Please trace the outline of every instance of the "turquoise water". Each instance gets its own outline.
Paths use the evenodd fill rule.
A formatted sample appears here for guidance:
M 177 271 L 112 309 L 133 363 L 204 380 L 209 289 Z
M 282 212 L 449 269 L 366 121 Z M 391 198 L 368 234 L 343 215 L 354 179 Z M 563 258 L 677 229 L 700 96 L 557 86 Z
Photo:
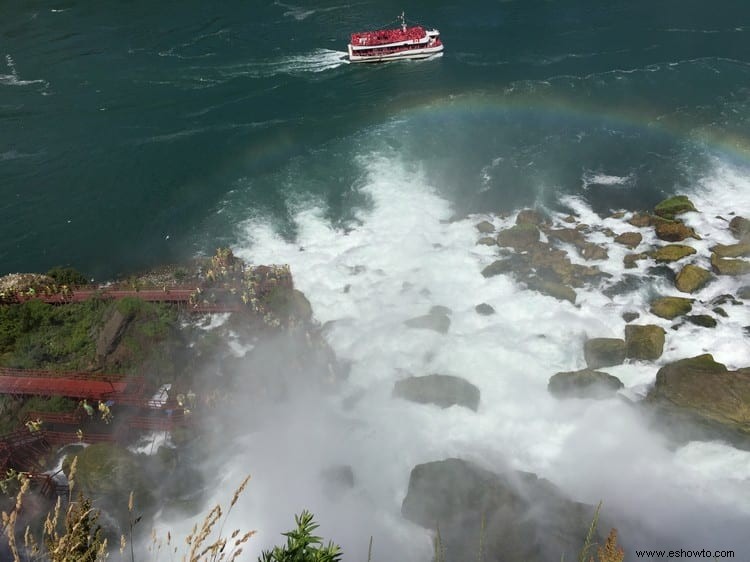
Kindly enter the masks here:
M 537 202 L 554 207 L 560 193 L 581 193 L 597 209 L 642 207 L 689 183 L 711 153 L 744 161 L 748 132 L 750 6 L 745 2 L 728 0 L 718 9 L 706 1 L 561 1 L 518 1 L 470 3 L 412 2 L 406 17 L 440 28 L 447 48 L 439 60 L 371 66 L 341 64 L 349 32 L 387 23 L 403 6 L 392 2 L 318 2 L 307 7 L 278 2 L 86 2 L 52 1 L 3 3 L 0 12 L 0 272 L 39 270 L 68 263 L 99 279 L 204 252 L 236 240 L 238 223 L 250 216 L 268 216 L 293 235 L 289 208 L 310 197 L 324 203 L 332 221 L 346 220 L 365 200 L 356 193 L 363 161 L 377 153 L 423 168 L 431 182 L 455 205 L 455 211 L 508 210 Z M 595 184 L 603 176 L 625 178 L 616 191 Z

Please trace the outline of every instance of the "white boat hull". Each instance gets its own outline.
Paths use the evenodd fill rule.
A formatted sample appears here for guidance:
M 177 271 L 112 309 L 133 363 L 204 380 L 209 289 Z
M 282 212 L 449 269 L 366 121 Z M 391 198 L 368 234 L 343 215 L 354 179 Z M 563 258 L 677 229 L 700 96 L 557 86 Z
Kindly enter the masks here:
M 443 52 L 443 44 L 430 47 L 426 47 L 401 50 L 397 52 L 387 53 L 378 53 L 366 55 L 362 55 L 358 54 L 353 50 L 351 45 L 348 46 L 350 62 L 382 62 L 403 59 L 422 59 L 431 57 Z

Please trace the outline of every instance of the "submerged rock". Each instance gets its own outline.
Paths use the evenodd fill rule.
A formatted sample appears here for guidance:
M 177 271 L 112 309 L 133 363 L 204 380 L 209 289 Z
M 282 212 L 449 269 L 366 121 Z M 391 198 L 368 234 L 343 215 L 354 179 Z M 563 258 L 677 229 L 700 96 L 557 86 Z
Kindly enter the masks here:
M 584 344 L 584 355 L 587 366 L 591 369 L 622 364 L 626 357 L 626 345 L 625 340 L 613 338 L 590 338 Z
M 746 218 L 740 216 L 736 216 L 731 220 L 729 224 L 729 228 L 732 233 L 736 238 L 741 240 L 750 238 L 750 221 Z
M 653 314 L 666 319 L 672 319 L 678 316 L 681 316 L 691 311 L 693 299 L 678 297 L 661 297 L 651 302 L 650 310 Z
M 425 376 L 411 377 L 397 381 L 394 386 L 393 395 L 410 401 L 425 404 L 434 404 L 444 409 L 454 405 L 462 406 L 475 411 L 479 408 L 480 392 L 478 388 L 464 379 L 459 377 L 447 375 L 432 374 Z
M 431 313 L 429 314 L 407 320 L 404 322 L 407 327 L 414 329 L 421 329 L 432 330 L 445 335 L 448 332 L 451 322 L 449 317 L 444 313 Z
M 641 316 L 638 312 L 628 311 L 625 312 L 623 312 L 621 316 L 626 323 L 629 323 Z
M 637 267 L 637 261 L 648 259 L 648 255 L 645 253 L 632 253 L 624 256 L 623 261 L 624 267 L 627 269 L 632 269 Z
M 703 327 L 712 328 L 717 325 L 717 320 L 709 315 L 701 314 L 703 315 L 688 315 L 684 319 L 693 324 Z
M 594 508 L 565 499 L 555 486 L 531 473 L 513 472 L 502 475 L 491 472 L 461 459 L 453 458 L 416 465 L 411 471 L 407 493 L 402 505 L 402 514 L 409 520 L 431 530 L 439 528 L 442 545 L 454 560 L 472 560 L 479 544 L 483 544 L 484 560 L 507 561 L 544 562 L 551 560 L 574 559 L 582 543 L 594 512 Z
M 528 288 L 535 290 L 545 295 L 553 297 L 559 300 L 566 300 L 574 304 L 577 296 L 574 290 L 570 287 L 561 283 L 547 280 L 536 277 L 533 277 L 526 280 Z
M 578 371 L 557 373 L 550 378 L 547 391 L 559 398 L 584 398 L 603 399 L 612 397 L 620 389 L 625 386 L 617 377 L 588 368 Z M 623 343 L 623 356 L 624 354 L 624 340 Z
M 677 215 L 692 211 L 696 211 L 696 209 L 687 196 L 681 195 L 677 195 L 664 200 L 655 206 L 654 209 L 655 214 L 663 218 L 672 219 Z
M 501 260 L 496 260 L 482 270 L 481 274 L 486 278 L 492 277 L 497 275 L 510 273 L 514 271 L 513 263 L 511 259 L 499 259 Z
M 659 358 L 662 354 L 665 341 L 665 332 L 663 328 L 655 325 L 631 325 L 625 325 L 626 354 L 628 358 L 648 360 L 654 360 Z
M 740 287 L 737 292 L 737 296 L 739 299 L 748 300 L 750 299 L 750 285 L 747 285 Z
M 675 279 L 675 286 L 679 291 L 687 293 L 692 293 L 701 289 L 706 286 L 713 277 L 710 271 L 694 265 L 690 264 L 684 267 L 677 275 Z
M 481 303 L 476 305 L 475 309 L 478 314 L 485 316 L 495 314 L 495 308 L 490 305 L 486 303 Z

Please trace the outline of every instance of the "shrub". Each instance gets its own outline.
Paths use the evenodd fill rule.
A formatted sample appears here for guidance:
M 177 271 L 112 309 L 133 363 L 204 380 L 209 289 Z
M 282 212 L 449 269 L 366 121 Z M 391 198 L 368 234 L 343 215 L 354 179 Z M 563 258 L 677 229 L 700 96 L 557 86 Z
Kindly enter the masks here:
M 81 273 L 75 269 L 70 267 L 55 266 L 45 274 L 55 280 L 57 284 L 61 285 L 76 286 L 88 285 L 88 279 Z

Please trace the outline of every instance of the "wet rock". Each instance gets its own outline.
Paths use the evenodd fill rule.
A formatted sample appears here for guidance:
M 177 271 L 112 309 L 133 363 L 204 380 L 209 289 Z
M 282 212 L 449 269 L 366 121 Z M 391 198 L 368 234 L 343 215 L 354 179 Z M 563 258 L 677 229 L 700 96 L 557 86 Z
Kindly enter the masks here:
M 719 258 L 715 253 L 711 255 L 711 264 L 714 271 L 719 275 L 736 276 L 742 275 L 750 273 L 750 262 L 740 259 L 731 259 Z
M 691 323 L 699 326 L 708 328 L 712 328 L 716 327 L 717 323 L 716 319 L 708 315 L 702 314 L 704 315 L 689 315 L 684 318 Z
M 559 372 L 551 377 L 548 384 L 548 392 L 559 398 L 582 398 L 605 399 L 614 396 L 624 385 L 618 378 L 603 372 L 596 371 L 591 368 L 571 372 Z M 624 354 L 624 341 L 622 341 Z
M 454 553 L 456 560 L 472 558 L 480 543 L 485 561 L 506 561 L 545 562 L 550 560 L 575 559 L 585 531 L 590 523 L 594 508 L 566 500 L 551 483 L 526 472 L 511 472 L 502 475 L 493 473 L 461 459 L 452 458 L 418 465 L 411 470 L 407 494 L 402 505 L 402 513 L 405 518 L 430 530 L 439 528 L 442 544 L 447 553 Z
M 535 290 L 545 295 L 553 297 L 559 300 L 566 300 L 574 304 L 577 296 L 574 290 L 570 287 L 564 284 L 539 278 L 540 277 L 533 277 L 526 280 L 527 285 L 529 289 Z
M 615 296 L 629 293 L 640 289 L 644 282 L 644 280 L 641 276 L 635 275 L 625 274 L 620 281 L 606 288 L 601 292 L 607 297 L 612 298 Z
M 750 285 L 747 285 L 740 287 L 737 292 L 738 299 L 739 298 L 745 300 L 750 300 Z
M 604 260 L 608 259 L 608 254 L 607 250 L 603 247 L 593 243 L 589 242 L 585 242 L 578 247 L 579 253 L 584 259 L 589 260 Z
M 750 256 L 750 241 L 727 245 L 717 245 L 711 248 L 711 251 L 715 253 L 718 258 L 729 258 L 746 257 Z
M 626 311 L 627 312 L 623 312 L 621 316 L 626 323 L 629 323 L 636 319 L 640 317 L 640 315 L 638 312 Z
M 623 211 L 619 211 L 612 213 L 609 217 L 609 218 L 616 219 L 620 219 L 624 217 L 626 213 Z
M 678 297 L 661 297 L 651 302 L 650 312 L 662 318 L 671 319 L 684 315 L 691 311 L 693 299 Z
M 419 329 L 432 330 L 445 335 L 449 329 L 451 321 L 447 314 L 439 313 L 431 313 L 423 316 L 413 318 L 405 321 L 406 326 L 413 329 Z
M 574 223 L 578 220 L 577 219 L 574 215 L 569 215 L 565 217 L 562 220 L 567 223 Z
M 638 232 L 630 231 L 621 234 L 615 237 L 614 241 L 619 244 L 623 245 L 631 249 L 633 249 L 641 243 L 642 239 L 642 235 Z
M 687 293 L 692 293 L 701 289 L 709 283 L 713 277 L 710 271 L 694 265 L 690 264 L 684 267 L 677 275 L 675 279 L 675 286 L 679 291 Z
M 483 237 L 478 240 L 476 244 L 479 245 L 493 246 L 497 244 L 495 237 L 491 237 L 487 236 L 489 237 Z
M 731 220 L 729 224 L 729 228 L 732 233 L 736 238 L 741 240 L 750 238 L 750 221 L 746 218 L 740 216 L 736 216 Z
M 677 215 L 696 210 L 692 202 L 685 195 L 678 195 L 669 198 L 661 202 L 654 207 L 655 214 L 663 218 L 672 220 Z
M 734 296 L 730 294 L 722 294 L 712 299 L 711 304 L 713 305 L 717 305 L 721 306 L 727 304 L 734 305 L 732 306 L 737 306 L 742 304 L 740 301 L 736 300 Z
M 643 228 L 651 226 L 654 222 L 654 217 L 647 213 L 636 213 L 626 222 L 638 228 Z
M 675 272 L 667 265 L 661 265 L 657 266 L 653 266 L 649 267 L 646 271 L 650 276 L 655 277 L 659 277 L 663 278 L 667 280 L 671 283 L 675 283 L 676 276 Z
M 516 225 L 525 224 L 530 224 L 538 226 L 544 223 L 545 219 L 544 215 L 538 211 L 533 209 L 524 209 L 519 212 L 516 218 Z
M 499 260 L 496 260 L 492 263 L 484 268 L 481 273 L 485 278 L 487 278 L 502 274 L 512 273 L 514 270 L 513 263 L 511 259 L 503 259 Z
M 726 311 L 721 307 L 715 307 L 711 310 L 719 316 L 726 318 L 728 317 L 728 315 Z
M 615 232 L 612 229 L 608 228 L 601 228 L 600 231 L 601 232 L 606 236 L 613 239 L 617 236 Z
M 532 224 L 519 224 L 502 231 L 497 235 L 497 242 L 499 246 L 511 247 L 518 251 L 524 250 L 540 240 L 540 231 Z
M 665 332 L 663 328 L 655 325 L 631 325 L 625 325 L 626 354 L 628 358 L 648 360 L 654 360 L 659 358 L 662 354 L 665 341 Z
M 650 253 L 651 258 L 658 262 L 671 262 L 676 261 L 685 257 L 696 253 L 695 249 L 689 246 L 676 244 L 671 244 L 658 248 Z
M 494 225 L 490 222 L 485 220 L 480 222 L 475 225 L 476 229 L 481 233 L 485 234 L 494 233 L 495 229 Z
M 486 303 L 481 303 L 475 306 L 475 311 L 479 314 L 485 316 L 495 314 L 495 309 L 490 305 Z
M 477 411 L 480 399 L 480 392 L 478 388 L 464 379 L 459 377 L 447 375 L 432 374 L 425 376 L 415 376 L 397 381 L 394 386 L 393 395 L 410 401 L 425 404 L 434 404 L 444 409 L 454 405 L 458 405 Z
M 626 357 L 626 344 L 623 339 L 609 338 L 590 338 L 584 344 L 584 355 L 587 366 L 591 369 L 622 364 Z
M 707 423 L 711 426 L 750 436 L 750 367 L 729 372 L 724 364 L 716 362 L 709 353 L 699 356 L 677 361 L 664 366 L 657 372 L 656 381 L 646 400 L 668 414 L 687 414 L 697 421 Z
M 545 231 L 545 233 L 549 239 L 578 246 L 583 245 L 586 241 L 582 232 L 576 229 L 568 228 L 564 228 L 562 229 L 549 229 Z
M 428 315 L 448 315 L 452 314 L 452 310 L 448 307 L 441 305 L 435 305 L 430 308 Z
M 681 241 L 689 237 L 699 238 L 696 234 L 693 229 L 680 222 L 672 222 L 664 221 L 655 225 L 655 232 L 657 237 L 662 240 L 670 242 L 676 242 Z
M 627 269 L 632 269 L 637 267 L 637 261 L 643 260 L 648 258 L 648 255 L 644 253 L 632 253 L 624 256 L 623 261 L 624 267 Z

